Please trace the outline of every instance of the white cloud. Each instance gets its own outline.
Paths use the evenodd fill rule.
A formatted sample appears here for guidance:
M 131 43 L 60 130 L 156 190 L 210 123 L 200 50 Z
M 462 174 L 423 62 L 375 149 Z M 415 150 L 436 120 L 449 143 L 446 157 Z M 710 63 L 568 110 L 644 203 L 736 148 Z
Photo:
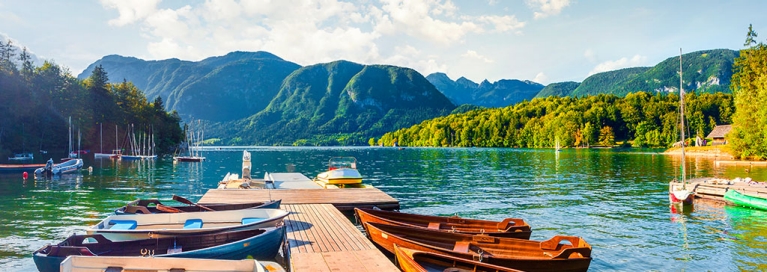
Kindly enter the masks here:
M 539 10 L 534 12 L 534 19 L 540 19 L 545 18 L 549 16 L 556 15 L 560 13 L 562 9 L 570 5 L 570 0 L 527 0 L 528 6 L 534 9 Z
M 640 66 L 646 63 L 647 56 L 636 55 L 631 58 L 624 57 L 614 61 L 606 61 L 599 64 L 593 69 L 589 72 L 588 76 L 598 73 L 602 72 L 611 71 L 623 68 L 633 67 Z
M 539 72 L 532 81 L 543 84 L 547 84 L 548 82 L 548 78 L 543 72 Z
M 116 9 L 119 13 L 118 17 L 108 21 L 110 25 L 121 26 L 135 23 L 140 25 L 141 37 L 147 39 L 147 50 L 152 58 L 160 59 L 173 58 L 196 60 L 237 50 L 248 51 L 268 51 L 286 59 L 304 65 L 341 59 L 362 63 L 378 63 L 400 65 L 413 68 L 424 74 L 448 70 L 440 56 L 426 54 L 435 44 L 447 49 L 463 42 L 467 35 L 476 35 L 493 32 L 519 32 L 526 25 L 513 15 L 465 15 L 449 0 L 427 0 L 423 1 L 383 0 L 379 2 L 347 2 L 340 0 L 306 0 L 284 1 L 257 0 L 249 1 L 225 0 L 206 0 L 201 3 L 190 3 L 186 6 L 162 9 L 157 7 L 158 0 L 152 0 L 143 2 L 110 0 L 100 0 L 104 9 Z M 489 63 L 493 60 L 471 51 L 466 55 Z M 400 43 L 404 38 L 413 42 L 407 45 Z
M 493 24 L 496 32 L 505 32 L 520 29 L 524 27 L 526 23 L 518 21 L 515 16 L 511 16 L 505 15 L 507 16 L 480 16 L 477 21 L 489 23 Z
M 142 19 L 155 12 L 157 5 L 161 0 L 143 0 L 133 1 L 111 0 L 100 0 L 101 5 L 109 9 L 117 9 L 119 13 L 119 17 L 108 21 L 109 25 L 118 26 L 122 26 L 133 23 Z
M 477 53 L 476 51 L 472 50 L 467 50 L 466 53 L 462 54 L 461 56 L 463 57 L 477 59 L 481 60 L 486 63 L 492 63 L 495 61 Z

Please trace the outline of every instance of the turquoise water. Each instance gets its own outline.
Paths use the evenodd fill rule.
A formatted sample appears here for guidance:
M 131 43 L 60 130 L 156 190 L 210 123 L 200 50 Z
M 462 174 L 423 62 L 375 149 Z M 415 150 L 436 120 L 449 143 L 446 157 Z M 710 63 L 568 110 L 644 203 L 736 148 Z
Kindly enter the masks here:
M 552 150 L 498 149 L 369 148 L 365 147 L 342 148 L 247 147 L 253 154 L 254 177 L 262 177 L 264 171 L 276 172 L 296 171 L 311 177 L 324 169 L 328 159 L 334 156 L 354 156 L 366 181 L 400 200 L 404 212 L 446 215 L 457 213 L 462 216 L 498 220 L 505 217 L 518 217 L 526 219 L 533 228 L 532 240 L 545 240 L 556 234 L 581 236 L 594 247 L 590 271 L 687 271 L 710 270 L 718 271 L 767 270 L 767 212 L 724 206 L 716 202 L 696 201 L 693 211 L 674 211 L 668 204 L 668 181 L 678 172 L 679 158 L 656 154 L 657 150 L 563 150 L 557 155 Z M 57 242 L 74 233 L 81 233 L 126 202 L 139 198 L 170 199 L 174 193 L 196 201 L 228 172 L 240 172 L 241 151 L 210 151 L 203 154 L 209 159 L 203 163 L 182 163 L 174 165 L 169 159 L 155 162 L 113 162 L 109 160 L 86 160 L 86 167 L 92 166 L 94 171 L 47 181 L 21 180 L 21 174 L 0 175 L 0 271 L 35 271 L 30 253 L 48 243 Z M 696 176 L 748 177 L 767 181 L 767 168 L 715 167 L 710 159 L 692 158 L 686 162 Z

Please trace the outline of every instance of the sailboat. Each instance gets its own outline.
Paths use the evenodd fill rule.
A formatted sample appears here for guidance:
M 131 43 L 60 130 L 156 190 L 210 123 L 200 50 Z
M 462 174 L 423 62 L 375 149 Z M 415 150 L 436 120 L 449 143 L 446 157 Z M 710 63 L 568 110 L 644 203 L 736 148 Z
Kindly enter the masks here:
M 203 131 L 200 127 L 197 132 L 199 134 L 195 138 L 195 131 L 189 126 L 186 132 L 187 140 L 186 146 L 187 156 L 179 156 L 173 157 L 174 162 L 200 162 L 206 159 L 200 155 L 200 143 L 204 137 L 202 135 Z M 198 120 L 198 125 L 200 124 L 200 120 Z M 191 145 L 194 144 L 194 147 Z
M 558 152 L 559 152 L 561 148 L 560 145 L 559 137 L 556 137 L 555 144 L 555 151 Z
M 100 123 L 100 151 L 96 153 L 94 153 L 94 158 L 110 158 L 112 154 L 107 153 L 103 153 L 103 125 L 104 124 Z
M 25 129 L 24 128 L 24 124 L 22 124 L 22 153 L 17 153 L 12 157 L 8 157 L 9 162 L 10 161 L 30 161 L 34 159 L 33 153 L 29 152 L 26 152 L 25 144 L 26 138 L 24 134 Z
M 679 72 L 680 80 L 680 120 L 681 150 L 681 180 L 673 179 L 669 184 L 669 200 L 673 203 L 681 203 L 687 205 L 693 204 L 694 193 L 687 188 L 685 165 L 685 150 L 684 115 L 684 95 L 682 73 L 682 52 L 680 47 L 680 68 Z

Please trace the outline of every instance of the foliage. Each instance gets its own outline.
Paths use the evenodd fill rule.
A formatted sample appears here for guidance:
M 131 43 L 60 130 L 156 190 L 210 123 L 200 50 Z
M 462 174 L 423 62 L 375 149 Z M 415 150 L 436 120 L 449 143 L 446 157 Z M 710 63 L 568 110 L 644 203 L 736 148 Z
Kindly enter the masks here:
M 623 98 L 612 95 L 585 96 L 580 98 L 564 97 L 549 97 L 530 101 L 507 107 L 476 110 L 458 114 L 453 114 L 425 121 L 417 125 L 385 134 L 378 140 L 389 147 L 396 138 L 401 146 L 470 147 L 516 147 L 533 148 L 554 147 L 556 138 L 560 138 L 560 145 L 566 147 L 598 145 L 612 146 L 615 142 L 636 139 L 634 145 L 654 147 L 667 147 L 678 139 L 678 113 L 679 95 L 671 94 L 638 92 L 629 94 Z M 730 124 L 733 110 L 732 95 L 722 93 L 708 94 L 687 93 L 685 98 L 687 105 L 686 114 L 691 117 L 688 121 L 691 127 L 699 129 L 706 133 L 711 131 L 716 124 Z
M 65 151 L 67 147 L 67 120 L 71 115 L 74 128 L 81 131 L 83 149 L 99 150 L 99 124 L 103 124 L 103 145 L 106 150 L 123 144 L 116 144 L 114 138 L 105 135 L 115 135 L 115 125 L 124 128 L 120 131 L 125 132 L 127 125 L 134 124 L 147 127 L 146 132 L 153 126 L 157 150 L 164 152 L 172 151 L 182 137 L 179 125 L 180 119 L 176 113 L 169 113 L 164 110 L 162 99 L 157 99 L 150 103 L 134 85 L 125 81 L 119 84 L 107 83 L 108 77 L 106 71 L 97 68 L 88 79 L 80 80 L 73 77 L 69 71 L 48 60 L 40 68 L 32 65 L 26 52 L 23 50 L 18 56 L 22 66 L 21 72 L 10 59 L 3 59 L 0 68 L 0 116 L 0 153 L 5 156 L 13 152 L 31 152 L 39 150 L 58 150 Z M 16 56 L 11 47 L 10 52 L 0 50 L 0 56 Z M 0 47 L 10 44 L 10 42 L 0 43 Z
M 767 158 L 767 108 L 763 106 L 767 104 L 767 45 L 756 41 L 757 34 L 750 24 L 745 45 L 749 47 L 740 51 L 740 56 L 735 60 L 731 88 L 734 95 L 735 111 L 733 118 L 733 129 L 728 135 L 735 157 L 763 159 Z

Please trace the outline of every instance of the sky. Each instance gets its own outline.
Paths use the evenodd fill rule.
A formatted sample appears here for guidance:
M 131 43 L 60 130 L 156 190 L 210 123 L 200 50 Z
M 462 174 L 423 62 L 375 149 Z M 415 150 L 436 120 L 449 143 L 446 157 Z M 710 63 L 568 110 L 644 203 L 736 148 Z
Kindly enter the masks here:
M 764 42 L 767 37 L 767 1 L 756 0 L 718 1 L 700 0 L 696 1 L 522 0 L 444 0 L 368 0 L 352 1 L 330 0 L 190 0 L 88 0 L 56 1 L 0 0 L 0 35 L 26 47 L 37 56 L 67 67 L 75 75 L 103 56 L 114 54 L 152 60 L 175 58 L 196 61 L 234 51 L 266 51 L 303 66 L 339 60 L 346 60 L 364 64 L 386 64 L 413 68 L 425 76 L 435 72 L 445 72 L 453 81 L 462 76 L 474 81 L 509 79 L 529 80 L 544 84 L 567 81 L 580 81 L 595 73 L 629 67 L 652 66 L 670 57 L 677 56 L 680 48 L 685 52 L 722 48 L 742 50 L 749 23 L 759 33 L 765 33 L 757 39 Z

